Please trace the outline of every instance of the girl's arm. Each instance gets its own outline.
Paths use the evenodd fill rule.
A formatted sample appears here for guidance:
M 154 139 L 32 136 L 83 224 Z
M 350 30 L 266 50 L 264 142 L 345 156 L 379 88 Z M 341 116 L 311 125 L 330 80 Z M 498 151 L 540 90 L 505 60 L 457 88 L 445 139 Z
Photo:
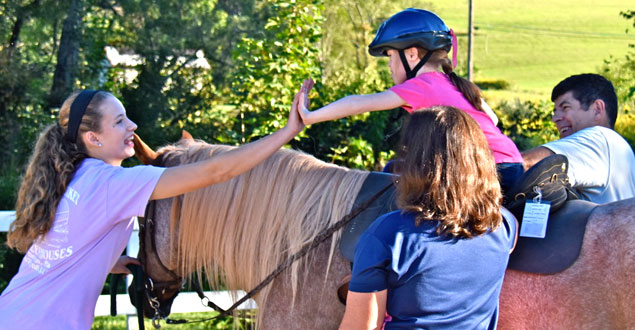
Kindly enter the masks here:
M 300 93 L 308 93 L 308 84 L 305 82 L 293 101 L 287 125 L 281 129 L 270 135 L 230 151 L 203 161 L 174 167 L 167 168 L 161 176 L 150 198 L 151 200 L 168 198 L 228 180 L 249 170 L 270 156 L 299 133 L 304 127 L 297 111 L 299 102 L 301 102 Z
M 384 318 L 386 312 L 387 290 L 383 290 L 378 292 L 362 293 L 349 291 L 346 300 L 346 308 L 344 316 L 339 328 L 340 330 L 361 329 L 367 330 L 370 329 L 382 329 Z
M 372 111 L 387 110 L 397 108 L 407 103 L 395 93 L 388 90 L 377 94 L 357 95 L 353 95 L 347 96 L 314 111 L 310 111 L 304 106 L 307 102 L 301 102 L 299 112 L 305 125 L 308 125 L 325 121 L 337 119 Z M 307 94 L 300 96 L 306 100 Z

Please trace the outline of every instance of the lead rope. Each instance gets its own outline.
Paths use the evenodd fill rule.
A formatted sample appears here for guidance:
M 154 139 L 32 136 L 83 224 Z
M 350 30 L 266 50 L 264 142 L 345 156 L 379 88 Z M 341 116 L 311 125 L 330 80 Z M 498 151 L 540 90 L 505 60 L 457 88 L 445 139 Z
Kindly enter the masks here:
M 208 302 L 208 307 L 213 308 L 224 316 L 228 315 L 243 303 L 254 296 L 258 292 L 267 285 L 294 262 L 303 257 L 314 248 L 327 239 L 335 232 L 347 224 L 375 201 L 394 184 L 390 183 L 370 198 L 363 204 L 349 213 L 340 220 L 322 232 L 310 243 L 306 245 L 292 256 L 288 258 L 271 273 L 258 285 L 235 303 L 228 309 L 224 310 L 211 302 L 203 293 L 199 286 L 196 286 L 197 293 L 202 302 L 205 298 Z
M 145 291 L 144 283 L 146 278 L 141 267 L 134 264 L 128 264 L 126 267 L 130 270 L 133 277 L 135 299 L 138 303 L 135 305 L 137 314 L 139 330 L 145 330 L 144 325 L 144 317 L 142 301 Z M 111 316 L 116 316 L 117 314 L 116 302 L 117 290 L 118 284 L 125 274 L 112 274 L 110 282 L 111 310 L 110 311 Z
M 202 303 L 218 312 L 220 314 L 213 317 L 194 321 L 190 321 L 182 319 L 174 320 L 166 318 L 166 324 L 172 324 L 193 323 L 202 322 L 225 316 L 229 316 L 238 307 L 256 294 L 267 285 L 294 262 L 303 257 L 309 252 L 327 239 L 357 216 L 368 207 L 393 186 L 391 182 L 367 200 L 361 205 L 353 210 L 337 222 L 321 232 L 312 242 L 304 246 L 297 252 L 288 258 L 282 263 L 259 284 L 226 310 L 213 303 L 209 298 L 205 296 L 197 281 L 193 282 L 194 287 Z M 155 323 L 155 317 L 153 317 L 153 326 L 157 329 L 161 328 L 159 322 Z M 143 311 L 139 312 L 138 308 L 138 315 L 143 315 Z M 138 318 L 142 324 L 142 316 Z M 158 314 L 158 307 L 154 309 Z M 141 325 L 139 329 L 143 330 Z

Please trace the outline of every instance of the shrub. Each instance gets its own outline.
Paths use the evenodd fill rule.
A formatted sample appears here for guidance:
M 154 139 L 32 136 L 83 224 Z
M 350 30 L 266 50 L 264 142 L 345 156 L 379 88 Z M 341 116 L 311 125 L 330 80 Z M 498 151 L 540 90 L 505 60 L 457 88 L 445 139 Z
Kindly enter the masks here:
M 545 101 L 521 101 L 517 98 L 514 102 L 502 101 L 494 110 L 499 118 L 499 126 L 502 132 L 513 140 L 517 146 L 521 151 L 530 149 L 554 140 L 558 138 L 558 133 L 554 123 L 551 122 L 552 106 L 551 102 Z
M 511 85 L 508 81 L 500 79 L 487 79 L 485 80 L 479 80 L 475 81 L 475 83 L 480 89 L 487 90 L 505 90 L 509 89 Z
M 615 130 L 623 136 L 628 142 L 633 150 L 635 150 L 635 114 L 629 113 L 624 114 L 620 116 L 619 115 L 615 126 Z

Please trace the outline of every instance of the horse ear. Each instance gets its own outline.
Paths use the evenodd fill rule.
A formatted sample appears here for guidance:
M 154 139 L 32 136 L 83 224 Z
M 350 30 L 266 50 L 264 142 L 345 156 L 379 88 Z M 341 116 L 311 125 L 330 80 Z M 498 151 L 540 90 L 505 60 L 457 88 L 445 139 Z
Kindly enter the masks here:
M 193 136 L 188 132 L 186 130 L 182 130 L 182 133 L 181 140 L 194 140 Z
M 134 145 L 135 155 L 143 164 L 151 164 L 157 157 L 157 153 L 153 150 L 144 142 L 140 138 L 135 132 L 133 141 Z

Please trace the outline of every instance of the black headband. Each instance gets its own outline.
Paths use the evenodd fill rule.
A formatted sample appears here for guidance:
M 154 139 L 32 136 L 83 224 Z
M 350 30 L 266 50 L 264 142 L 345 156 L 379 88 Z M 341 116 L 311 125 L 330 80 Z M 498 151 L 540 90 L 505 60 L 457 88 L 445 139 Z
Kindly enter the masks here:
M 78 130 L 81 123 L 82 118 L 88 105 L 89 105 L 95 94 L 99 92 L 99 90 L 83 90 L 74 100 L 71 106 L 68 125 L 67 128 L 67 133 L 66 135 L 69 140 L 75 143 L 77 139 Z

